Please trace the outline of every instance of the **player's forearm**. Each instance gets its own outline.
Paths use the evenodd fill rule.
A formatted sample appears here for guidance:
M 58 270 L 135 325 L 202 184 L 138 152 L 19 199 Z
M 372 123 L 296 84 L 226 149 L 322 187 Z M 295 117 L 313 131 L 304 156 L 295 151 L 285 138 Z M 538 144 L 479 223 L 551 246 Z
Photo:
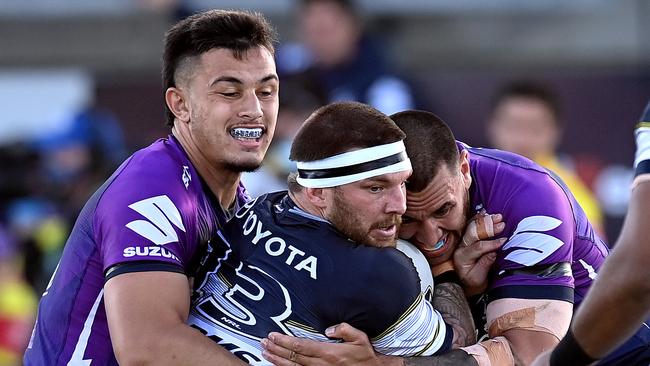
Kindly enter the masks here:
M 171 328 L 159 330 L 156 336 L 148 337 L 144 340 L 125 340 L 121 342 L 114 342 L 116 356 L 120 365 L 208 365 L 212 366 L 217 365 L 232 366 L 247 365 L 245 363 L 198 331 L 185 324 L 179 324 Z
M 433 300 L 433 305 L 436 310 L 440 312 L 445 322 L 453 328 L 454 333 L 452 347 L 457 348 L 473 344 L 476 342 L 474 321 L 462 288 L 458 284 L 449 282 L 435 285 Z
M 650 201 L 650 183 L 642 183 L 632 193 L 628 214 L 619 239 L 614 249 L 600 270 L 598 278 L 590 290 L 588 295 L 575 315 L 572 327 L 575 337 L 588 355 L 601 358 L 634 333 L 645 319 L 650 308 L 650 267 L 647 263 L 647 259 L 650 255 L 650 226 L 642 208 Z

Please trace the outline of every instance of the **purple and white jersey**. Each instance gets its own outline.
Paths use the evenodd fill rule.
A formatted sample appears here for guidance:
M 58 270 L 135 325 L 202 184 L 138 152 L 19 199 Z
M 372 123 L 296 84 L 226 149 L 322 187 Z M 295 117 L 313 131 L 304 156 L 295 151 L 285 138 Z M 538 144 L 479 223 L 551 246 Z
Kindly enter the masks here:
M 227 215 L 202 181 L 178 141 L 171 136 L 160 140 L 134 154 L 122 164 L 86 203 L 68 239 L 61 259 L 39 304 L 37 320 L 24 359 L 25 365 L 117 365 L 110 340 L 103 298 L 104 282 L 119 273 L 146 271 L 171 271 L 193 275 L 203 247 L 225 221 Z M 243 206 L 248 197 L 241 184 L 237 196 L 237 206 Z
M 471 147 L 459 143 L 459 148 L 469 151 L 470 170 L 473 184 L 470 188 L 470 208 L 474 214 L 484 208 L 490 214 L 502 213 L 506 226 L 501 236 L 509 238 L 499 250 L 489 278 L 488 301 L 505 298 L 550 299 L 572 301 L 577 305 L 582 301 L 598 270 L 608 254 L 609 249 L 602 239 L 595 233 L 584 212 L 563 182 L 552 173 L 524 157 L 504 151 Z

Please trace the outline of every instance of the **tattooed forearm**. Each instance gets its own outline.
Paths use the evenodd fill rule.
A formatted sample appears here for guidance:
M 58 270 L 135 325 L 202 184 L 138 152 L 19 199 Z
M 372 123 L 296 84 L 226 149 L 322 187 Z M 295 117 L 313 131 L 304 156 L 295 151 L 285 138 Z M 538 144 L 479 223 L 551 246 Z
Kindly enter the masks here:
M 417 357 L 406 358 L 404 361 L 404 366 L 478 366 L 477 362 L 472 356 L 461 350 L 454 350 L 446 354 L 439 356 Z
M 447 282 L 440 284 L 435 284 L 433 300 L 433 307 L 440 312 L 445 322 L 453 328 L 454 334 L 452 347 L 455 348 L 466 346 L 476 343 L 475 328 L 474 321 L 462 288 L 458 284 Z

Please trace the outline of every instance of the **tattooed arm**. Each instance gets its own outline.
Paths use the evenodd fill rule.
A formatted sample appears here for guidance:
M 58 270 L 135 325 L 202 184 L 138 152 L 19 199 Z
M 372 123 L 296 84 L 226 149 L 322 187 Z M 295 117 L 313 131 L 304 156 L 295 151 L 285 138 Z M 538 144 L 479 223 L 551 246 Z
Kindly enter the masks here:
M 433 306 L 442 316 L 446 323 L 452 327 L 454 332 L 452 344 L 452 348 L 457 348 L 467 346 L 476 343 L 476 333 L 473 318 L 462 287 L 455 283 L 448 282 L 435 285 L 433 300 Z
M 464 294 L 464 290 L 458 284 L 450 282 L 444 283 L 436 283 L 434 292 L 433 303 L 434 308 L 440 312 L 446 322 L 454 329 L 453 348 L 461 347 L 474 344 L 476 340 L 473 318 Z M 403 366 L 477 366 L 478 364 L 474 358 L 465 352 L 459 349 L 455 349 L 450 352 L 440 356 L 418 357 L 412 357 L 403 359 Z M 387 359 L 382 361 L 382 365 L 400 365 L 400 363 L 394 363 Z

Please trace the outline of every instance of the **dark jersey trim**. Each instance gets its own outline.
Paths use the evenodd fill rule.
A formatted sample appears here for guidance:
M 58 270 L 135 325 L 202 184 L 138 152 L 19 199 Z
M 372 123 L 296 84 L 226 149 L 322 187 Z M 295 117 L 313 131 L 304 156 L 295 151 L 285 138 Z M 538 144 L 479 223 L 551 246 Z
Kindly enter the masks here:
M 635 176 L 640 176 L 638 175 L 650 173 L 650 160 L 642 160 L 637 166 L 635 172 Z
M 535 286 L 533 285 L 514 285 L 512 286 L 504 286 L 496 288 L 488 292 L 489 301 L 505 298 L 536 299 L 541 299 L 560 300 L 574 303 L 574 292 L 573 288 L 564 286 L 554 285 Z
M 169 263 L 144 261 L 133 261 L 129 262 L 119 263 L 106 270 L 105 275 L 105 282 L 114 277 L 121 274 L 127 273 L 156 271 L 173 272 L 185 274 L 185 272 L 181 266 Z
M 445 322 L 446 330 L 445 338 L 444 341 L 439 350 L 434 353 L 434 355 L 438 355 L 446 353 L 452 350 L 453 336 L 453 329 L 450 325 Z

